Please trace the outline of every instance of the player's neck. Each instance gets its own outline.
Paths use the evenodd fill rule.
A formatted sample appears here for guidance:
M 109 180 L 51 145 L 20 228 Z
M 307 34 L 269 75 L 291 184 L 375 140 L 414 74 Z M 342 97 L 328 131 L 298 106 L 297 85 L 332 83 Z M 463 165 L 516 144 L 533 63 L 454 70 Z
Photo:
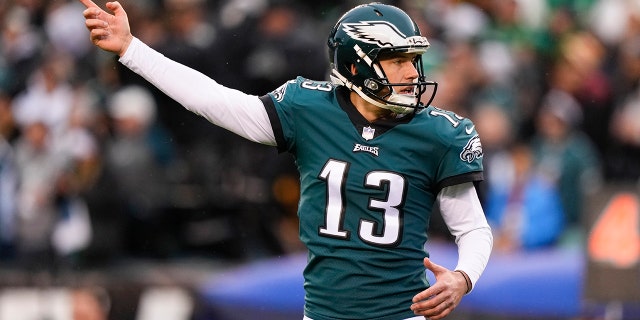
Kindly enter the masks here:
M 395 114 L 389 110 L 381 108 L 368 102 L 360 97 L 357 93 L 352 91 L 350 94 L 350 99 L 355 107 L 365 119 L 371 123 L 381 119 L 387 119 L 395 117 Z

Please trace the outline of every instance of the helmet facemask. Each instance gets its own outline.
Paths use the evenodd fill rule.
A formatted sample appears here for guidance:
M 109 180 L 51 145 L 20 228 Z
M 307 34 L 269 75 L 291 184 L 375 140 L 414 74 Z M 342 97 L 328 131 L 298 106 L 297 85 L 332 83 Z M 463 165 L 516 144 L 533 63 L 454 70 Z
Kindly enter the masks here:
M 393 83 L 389 81 L 387 76 L 380 64 L 381 57 L 386 54 L 392 56 L 392 52 L 378 54 L 378 58 L 373 63 L 372 68 L 375 72 L 377 77 L 366 78 L 363 82 L 363 93 L 374 100 L 373 104 L 379 107 L 391 110 L 395 113 L 404 114 L 417 111 L 425 106 L 422 102 L 422 96 L 427 90 L 428 86 L 433 86 L 432 94 L 426 106 L 433 100 L 437 84 L 433 82 L 426 81 L 422 67 L 421 55 L 419 53 L 414 59 L 413 64 L 418 72 L 418 77 L 412 82 L 401 82 Z M 409 93 L 404 91 L 410 90 Z

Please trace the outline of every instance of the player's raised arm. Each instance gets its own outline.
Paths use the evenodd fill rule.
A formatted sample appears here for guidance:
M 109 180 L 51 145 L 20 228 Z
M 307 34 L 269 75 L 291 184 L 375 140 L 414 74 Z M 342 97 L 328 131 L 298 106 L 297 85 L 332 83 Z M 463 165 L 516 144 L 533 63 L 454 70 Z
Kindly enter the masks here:
M 127 14 L 119 2 L 107 2 L 105 7 L 114 13 L 112 15 L 99 7 L 91 0 L 78 0 L 88 8 L 83 13 L 86 26 L 90 32 L 90 39 L 95 45 L 102 49 L 116 54 L 122 56 L 126 51 L 133 37 L 130 30 Z
M 150 83 L 190 111 L 204 117 L 212 123 L 253 141 L 269 145 L 276 145 L 275 138 L 266 109 L 261 101 L 257 96 L 248 94 L 222 86 L 212 79 L 200 72 L 168 58 L 159 52 L 149 47 L 131 34 L 128 18 L 125 11 L 118 1 L 106 2 L 106 9 L 114 13 L 105 12 L 91 0 L 78 0 L 88 8 L 83 13 L 86 20 L 85 24 L 90 32 L 90 40 L 99 48 L 116 54 L 120 56 L 118 61 L 131 70 L 146 79 Z

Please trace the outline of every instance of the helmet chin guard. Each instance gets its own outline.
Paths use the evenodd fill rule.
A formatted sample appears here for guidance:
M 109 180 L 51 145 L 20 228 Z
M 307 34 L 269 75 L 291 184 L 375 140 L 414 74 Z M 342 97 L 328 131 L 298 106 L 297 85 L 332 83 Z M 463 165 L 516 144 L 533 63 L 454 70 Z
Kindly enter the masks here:
M 355 7 L 343 15 L 332 30 L 328 40 L 328 44 L 332 70 L 330 75 L 333 83 L 345 86 L 356 93 L 366 101 L 381 108 L 387 109 L 399 114 L 405 114 L 418 111 L 431 103 L 437 90 L 437 83 L 425 80 L 421 59 L 421 55 L 426 51 L 429 46 L 428 40 L 422 36 L 415 22 L 402 10 L 393 6 L 375 3 Z M 418 73 L 418 79 L 411 83 L 390 83 L 379 64 L 379 57 L 381 53 L 413 53 L 417 54 L 414 64 Z M 414 86 L 414 94 L 403 94 L 396 92 L 395 87 L 407 87 Z M 422 95 L 427 91 L 427 87 L 434 87 L 426 104 L 422 103 Z M 352 67 L 356 69 L 355 73 L 350 72 Z
M 435 87 L 428 102 L 427 103 L 423 103 L 419 100 L 421 95 L 420 93 L 414 95 L 402 94 L 396 93 L 392 86 L 404 86 L 413 85 L 418 86 L 418 83 L 406 84 L 408 83 L 403 83 L 391 85 L 383 84 L 382 85 L 387 87 L 391 87 L 391 92 L 383 98 L 375 94 L 365 92 L 362 87 L 356 86 L 344 77 L 334 69 L 330 77 L 333 84 L 345 86 L 356 93 L 366 101 L 381 108 L 386 109 L 398 114 L 405 114 L 419 111 L 421 109 L 429 105 L 435 96 L 437 86 L 437 82 L 425 82 L 429 85 Z

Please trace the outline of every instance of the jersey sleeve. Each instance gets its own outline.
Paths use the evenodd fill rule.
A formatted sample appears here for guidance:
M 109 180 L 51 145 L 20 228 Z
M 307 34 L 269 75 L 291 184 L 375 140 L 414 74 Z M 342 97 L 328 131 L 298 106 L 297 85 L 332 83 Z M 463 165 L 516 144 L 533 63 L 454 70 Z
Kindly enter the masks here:
M 301 85 L 305 80 L 299 76 L 297 79 L 291 80 L 285 83 L 272 92 L 260 97 L 267 111 L 275 138 L 277 148 L 279 152 L 291 152 L 295 147 L 295 138 L 296 134 L 295 119 L 297 110 L 300 106 L 296 99 L 303 99 L 301 89 Z
M 447 112 L 451 114 L 452 119 L 456 119 L 453 125 L 447 127 L 447 130 L 442 130 L 444 135 L 442 137 L 448 146 L 443 156 L 438 173 L 438 178 L 437 189 L 440 190 L 445 187 L 459 184 L 467 182 L 475 182 L 483 180 L 483 152 L 480 137 L 475 129 L 475 126 L 470 119 L 460 117 L 451 112 L 440 110 L 440 112 Z

